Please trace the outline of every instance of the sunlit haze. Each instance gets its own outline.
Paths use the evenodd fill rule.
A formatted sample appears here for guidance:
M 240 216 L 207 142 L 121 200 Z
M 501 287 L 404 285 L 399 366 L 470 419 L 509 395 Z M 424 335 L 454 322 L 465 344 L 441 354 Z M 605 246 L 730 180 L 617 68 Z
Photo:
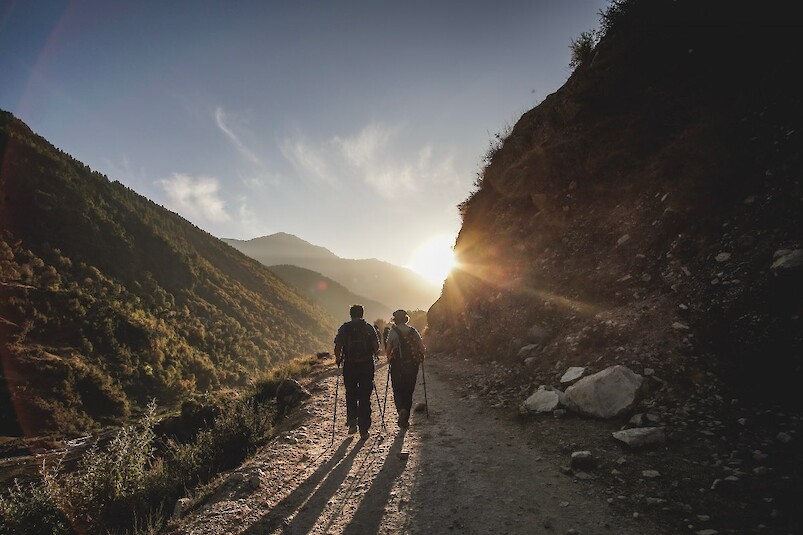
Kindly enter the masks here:
M 432 238 L 421 245 L 414 253 L 411 262 L 407 267 L 420 274 L 430 281 L 439 285 L 441 285 L 451 270 L 455 265 L 455 261 L 453 249 L 454 238 L 447 235 L 441 235 Z
M 414 268 L 432 280 L 441 282 L 451 261 L 443 242 L 452 244 L 461 224 L 456 205 L 468 197 L 491 139 L 564 83 L 569 74 L 569 43 L 582 32 L 595 27 L 606 0 L 467 2 L 237 2 L 116 2 L 66 1 L 6 2 L 0 9 L 0 108 L 13 112 L 36 132 L 78 160 L 179 214 L 217 237 L 247 239 L 279 232 L 291 233 L 346 258 L 375 258 Z

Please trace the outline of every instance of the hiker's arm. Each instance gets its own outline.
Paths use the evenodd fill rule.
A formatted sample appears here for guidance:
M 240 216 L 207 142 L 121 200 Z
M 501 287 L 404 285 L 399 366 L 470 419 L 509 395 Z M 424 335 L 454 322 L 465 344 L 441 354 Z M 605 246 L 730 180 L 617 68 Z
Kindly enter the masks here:
M 343 360 L 343 333 L 341 328 L 338 332 L 335 338 L 334 343 L 334 354 L 336 359 L 336 363 L 339 367 Z

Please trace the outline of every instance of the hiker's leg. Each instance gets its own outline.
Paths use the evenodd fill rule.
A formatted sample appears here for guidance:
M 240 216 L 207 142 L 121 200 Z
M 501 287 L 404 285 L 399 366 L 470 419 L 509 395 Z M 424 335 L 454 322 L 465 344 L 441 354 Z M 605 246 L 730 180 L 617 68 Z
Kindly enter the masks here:
M 346 407 L 346 420 L 349 422 L 358 417 L 358 394 L 357 396 L 359 374 L 357 369 L 353 363 L 344 362 L 343 367 L 343 382 L 345 387 Z
M 358 424 L 361 432 L 365 432 L 370 428 L 371 422 L 371 398 L 373 391 L 374 367 L 373 362 L 368 362 L 360 365 L 359 370 L 359 377 L 357 389 L 358 405 L 358 411 L 357 413 L 359 420 Z
M 401 366 L 398 362 L 393 362 L 390 366 L 390 372 L 392 384 L 394 401 L 397 413 L 404 406 L 400 403 L 404 395 L 403 377 L 404 375 L 402 371 Z
M 403 382 L 404 386 L 403 399 L 403 408 L 410 412 L 412 408 L 412 401 L 418 373 L 418 364 L 414 363 L 406 367 Z

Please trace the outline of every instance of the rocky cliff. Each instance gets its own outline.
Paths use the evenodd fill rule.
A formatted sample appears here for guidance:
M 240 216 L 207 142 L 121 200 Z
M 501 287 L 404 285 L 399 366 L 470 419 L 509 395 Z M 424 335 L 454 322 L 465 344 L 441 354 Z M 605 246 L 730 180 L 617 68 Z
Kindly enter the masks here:
M 799 405 L 801 398 L 785 387 L 801 379 L 803 285 L 800 187 L 803 126 L 802 86 L 796 74 L 802 49 L 794 43 L 800 21 L 773 3 L 677 1 L 618 1 L 603 15 L 601 39 L 563 87 L 522 116 L 483 172 L 478 189 L 461 206 L 463 224 L 455 248 L 461 267 L 447 280 L 439 301 L 429 310 L 429 344 L 434 350 L 505 362 L 526 371 L 518 375 L 526 381 L 554 382 L 569 366 L 590 366 L 593 371 L 615 363 L 657 371 L 677 397 L 715 384 L 737 396 L 778 397 L 782 401 Z

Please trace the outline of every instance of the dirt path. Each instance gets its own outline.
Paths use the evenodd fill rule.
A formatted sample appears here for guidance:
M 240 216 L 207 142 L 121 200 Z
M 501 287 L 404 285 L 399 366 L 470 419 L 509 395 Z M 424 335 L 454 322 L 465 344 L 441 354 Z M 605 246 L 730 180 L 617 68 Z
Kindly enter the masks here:
M 427 367 L 427 386 L 430 410 L 428 419 L 424 413 L 414 413 L 408 431 L 400 431 L 392 414 L 392 390 L 388 396 L 387 432 L 382 434 L 376 410 L 371 436 L 365 443 L 346 435 L 343 420 L 339 421 L 333 448 L 329 449 L 335 376 L 328 374 L 312 387 L 314 396 L 302 410 L 310 413 L 305 425 L 282 435 L 228 477 L 202 505 L 171 525 L 170 534 L 283 534 L 466 533 L 470 534 L 599 533 L 653 533 L 658 531 L 643 518 L 637 521 L 616 516 L 592 485 L 578 483 L 564 475 L 525 440 L 515 425 L 497 419 L 491 410 L 474 401 L 459 397 L 442 377 L 441 363 L 431 361 Z M 388 368 L 383 365 L 377 367 L 376 378 L 379 397 L 383 398 Z M 414 402 L 424 401 L 421 375 Z

